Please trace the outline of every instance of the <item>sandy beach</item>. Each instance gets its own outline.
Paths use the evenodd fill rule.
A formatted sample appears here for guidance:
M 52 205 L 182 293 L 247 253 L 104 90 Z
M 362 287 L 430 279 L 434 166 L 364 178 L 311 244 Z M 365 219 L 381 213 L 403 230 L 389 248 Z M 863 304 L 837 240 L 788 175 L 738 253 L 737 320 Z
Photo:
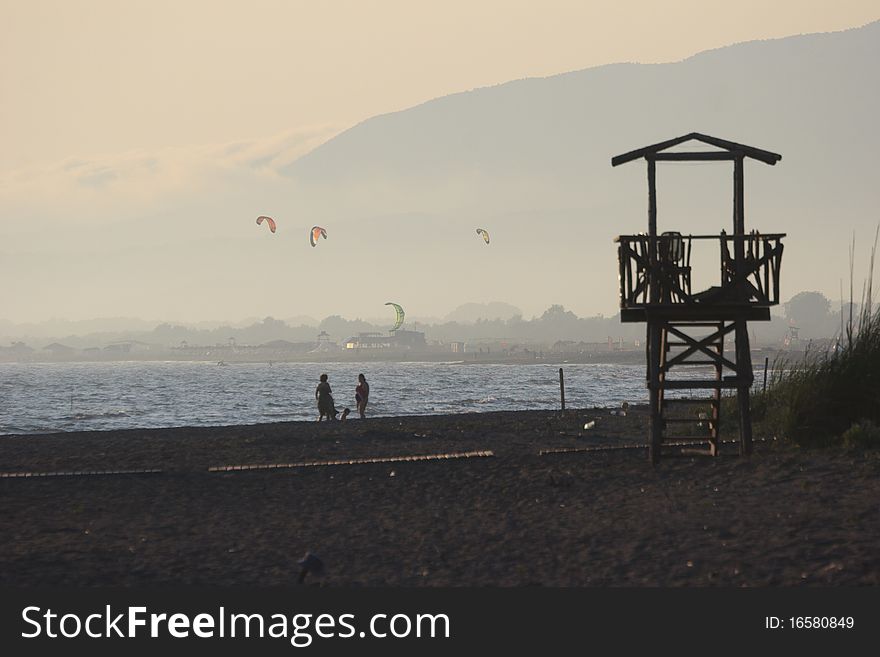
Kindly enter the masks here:
M 298 560 L 309 550 L 325 562 L 325 574 L 305 581 L 318 586 L 746 586 L 877 585 L 880 581 L 880 452 L 802 451 L 772 440 L 758 441 L 751 459 L 739 458 L 732 444 L 721 457 L 677 456 L 651 468 L 644 449 L 646 409 L 635 408 L 624 418 L 602 410 L 513 412 L 369 419 L 332 423 L 302 422 L 230 427 L 116 431 L 0 437 L 0 472 L 62 475 L 0 477 L 3 509 L 0 531 L 0 586 L 284 585 L 297 583 Z M 125 474 L 70 474 L 109 471 L 142 471 Z M 469 458 L 433 458 L 470 452 Z M 239 465 L 271 468 L 225 470 Z

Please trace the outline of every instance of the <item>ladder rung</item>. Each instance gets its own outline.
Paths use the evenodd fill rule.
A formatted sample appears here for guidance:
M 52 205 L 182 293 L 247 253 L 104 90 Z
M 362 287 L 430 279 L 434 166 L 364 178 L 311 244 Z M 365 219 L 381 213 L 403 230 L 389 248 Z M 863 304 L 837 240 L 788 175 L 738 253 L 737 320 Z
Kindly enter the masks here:
M 714 322 L 703 319 L 675 319 L 666 323 L 670 326 L 721 326 L 723 322 L 715 321 Z
M 696 399 L 688 398 L 670 398 L 663 400 L 663 404 L 692 404 L 711 405 L 713 406 L 718 402 L 713 398 Z
M 721 341 L 701 342 L 702 338 L 695 336 L 694 341 L 698 343 L 703 347 L 710 348 L 714 348 L 723 347 L 723 342 Z M 667 340 L 667 345 L 677 347 L 695 347 L 695 345 L 689 342 L 681 340 Z
M 699 365 L 721 365 L 721 362 L 714 360 L 703 360 L 695 361 L 689 360 L 685 360 L 673 364 L 669 367 L 676 367 L 686 365 L 696 366 Z
M 681 455 L 700 455 L 713 456 L 714 453 L 711 447 L 707 448 L 681 448 Z
M 722 323 L 718 322 L 696 321 L 668 321 L 667 325 L 675 327 L 685 326 L 686 327 L 697 327 L 718 328 L 722 328 Z
M 699 389 L 703 388 L 712 389 L 731 389 L 739 387 L 739 382 L 734 379 L 721 380 L 723 381 L 713 380 L 665 381 L 661 384 L 661 388 L 670 390 L 675 389 Z
M 708 422 L 708 419 L 692 418 L 664 418 L 664 421 L 668 423 L 670 422 L 675 423 L 689 423 Z
M 675 355 L 683 353 L 685 349 L 689 349 L 695 345 L 684 342 L 675 342 L 677 343 L 667 342 L 666 345 L 666 353 L 675 350 L 681 349 L 681 351 L 677 351 Z M 710 344 L 704 344 L 703 346 L 711 351 L 718 352 L 718 345 Z M 694 346 L 694 353 L 702 354 L 703 353 Z

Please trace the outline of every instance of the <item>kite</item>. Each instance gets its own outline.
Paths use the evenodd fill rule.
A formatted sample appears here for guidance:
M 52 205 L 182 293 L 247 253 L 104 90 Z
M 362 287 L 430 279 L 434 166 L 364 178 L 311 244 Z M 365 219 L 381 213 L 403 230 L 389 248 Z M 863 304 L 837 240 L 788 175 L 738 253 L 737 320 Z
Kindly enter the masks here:
M 389 302 L 384 305 L 392 305 L 396 313 L 396 317 L 394 326 L 389 330 L 394 331 L 399 329 L 402 325 L 404 321 L 405 314 L 403 308 L 399 305 L 395 303 Z
M 319 226 L 313 226 L 310 232 L 309 238 L 311 246 L 314 247 L 316 246 L 319 238 L 322 237 L 325 239 L 327 238 L 327 233 L 325 229 Z
M 264 220 L 266 221 L 272 234 L 276 232 L 276 225 L 275 221 L 271 217 L 265 216 L 259 216 L 256 220 L 256 225 L 261 225 Z
M 477 228 L 476 231 L 477 234 L 482 236 L 482 237 L 486 244 L 489 244 L 490 240 L 489 233 L 485 230 L 481 228 Z

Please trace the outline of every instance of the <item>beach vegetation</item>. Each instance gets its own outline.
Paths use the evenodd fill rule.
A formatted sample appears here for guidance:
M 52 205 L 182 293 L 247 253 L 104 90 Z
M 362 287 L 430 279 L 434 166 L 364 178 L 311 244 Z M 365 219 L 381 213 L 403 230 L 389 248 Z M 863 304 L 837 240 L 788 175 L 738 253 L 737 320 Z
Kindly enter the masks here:
M 853 448 L 859 448 L 880 447 L 880 427 L 869 419 L 854 423 L 843 433 L 841 437 L 844 447 Z
M 776 360 L 768 389 L 754 396 L 753 417 L 763 433 L 770 434 L 804 447 L 880 447 L 880 329 L 880 308 L 876 308 L 873 296 L 873 271 L 880 227 L 878 227 L 871 253 L 867 279 L 864 283 L 858 313 L 852 299 L 854 246 L 850 254 L 851 275 L 849 311 L 838 336 L 825 349 L 808 351 L 796 360 L 788 360 L 784 356 Z

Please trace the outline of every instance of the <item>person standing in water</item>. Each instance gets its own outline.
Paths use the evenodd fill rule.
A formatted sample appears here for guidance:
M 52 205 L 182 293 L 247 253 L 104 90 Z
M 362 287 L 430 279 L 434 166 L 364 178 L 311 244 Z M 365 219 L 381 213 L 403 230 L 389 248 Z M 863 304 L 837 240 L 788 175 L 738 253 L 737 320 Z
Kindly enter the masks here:
M 369 385 L 366 380 L 365 375 L 361 373 L 358 377 L 359 382 L 356 388 L 355 399 L 356 397 L 357 408 L 360 418 L 365 419 L 365 411 L 369 396 Z
M 332 395 L 332 391 L 328 381 L 328 374 L 320 374 L 320 381 L 315 392 L 319 414 L 319 423 L 325 416 L 329 420 L 334 420 L 337 413 Z
M 328 375 L 323 373 L 320 377 L 320 382 L 316 388 L 315 395 L 317 402 L 319 413 L 319 422 L 326 416 L 327 420 L 335 420 L 340 411 L 336 410 L 331 388 L 328 382 Z M 344 408 L 340 420 L 344 421 L 350 412 L 350 408 Z

